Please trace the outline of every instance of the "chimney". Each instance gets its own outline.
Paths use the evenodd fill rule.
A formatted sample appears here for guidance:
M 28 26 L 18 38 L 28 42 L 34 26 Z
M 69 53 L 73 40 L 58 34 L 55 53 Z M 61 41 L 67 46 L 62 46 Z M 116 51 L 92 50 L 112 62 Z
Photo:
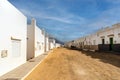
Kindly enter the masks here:
M 42 30 L 42 34 L 45 36 L 46 33 L 44 29 L 40 29 Z
M 32 17 L 31 24 L 31 25 L 36 26 L 36 20 L 33 18 Z

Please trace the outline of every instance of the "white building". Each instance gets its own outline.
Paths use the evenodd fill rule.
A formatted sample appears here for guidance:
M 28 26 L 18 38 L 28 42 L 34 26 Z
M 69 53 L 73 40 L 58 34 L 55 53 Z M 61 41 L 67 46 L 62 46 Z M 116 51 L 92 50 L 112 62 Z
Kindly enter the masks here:
M 46 32 L 45 41 L 45 52 L 50 50 L 50 49 L 49 46 L 50 48 L 49 41 L 49 36 Z
M 40 55 L 45 52 L 45 31 L 41 29 L 36 25 L 36 22 L 33 18 L 30 25 L 28 25 L 27 30 L 27 60 L 28 60 L 39 55 Z
M 109 51 L 116 51 L 120 52 L 120 23 L 112 25 L 112 27 L 108 27 L 98 31 L 97 33 L 98 35 L 98 40 L 99 48 L 100 50 Z
M 120 23 L 116 24 L 115 24 L 110 27 L 107 27 L 98 31 L 95 33 L 82 37 L 77 40 L 74 40 L 74 44 L 72 41 L 65 45 L 67 46 L 72 43 L 72 45 L 73 45 L 79 49 L 84 49 L 98 51 L 113 51 L 120 52 Z M 80 45 L 78 47 L 76 44 L 76 43 Z
M 55 47 L 58 48 L 62 46 L 60 43 L 55 43 Z
M 49 49 L 51 49 L 55 48 L 55 43 L 56 43 L 54 38 L 49 38 Z
M 7 1 L 9 0 L 0 0 L 0 28 L 1 26 L 0 33 L 1 37 L 0 40 L 1 44 L 0 49 L 0 76 L 6 73 L 22 64 L 26 62 L 26 37 L 27 25 L 27 21 L 26 17 L 11 4 Z

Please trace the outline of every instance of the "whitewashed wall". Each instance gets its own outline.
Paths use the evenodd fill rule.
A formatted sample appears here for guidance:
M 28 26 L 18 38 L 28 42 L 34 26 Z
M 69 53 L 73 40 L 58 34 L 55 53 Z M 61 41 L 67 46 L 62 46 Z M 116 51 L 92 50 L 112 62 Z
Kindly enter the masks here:
M 44 31 L 43 31 L 39 28 L 36 26 L 35 27 L 35 57 L 43 53 L 44 53 L 45 49 L 45 36 L 44 33 L 45 35 Z
M 34 57 L 36 57 L 41 54 L 43 54 L 45 50 L 44 51 L 45 47 L 45 44 L 44 46 L 45 42 L 45 37 L 44 33 L 45 35 L 44 31 L 41 30 L 36 24 L 36 20 L 34 19 L 32 19 L 31 24 L 28 25 L 27 36 L 28 34 L 27 38 L 28 36 L 27 45 L 27 58 L 28 60 Z
M 116 24 L 112 26 L 104 29 L 99 32 L 99 36 L 98 43 L 101 44 L 102 42 L 102 40 L 100 39 L 104 38 L 105 40 L 105 44 L 109 44 L 109 38 L 112 37 L 113 37 L 114 43 L 115 44 L 116 44 L 120 43 L 120 34 L 119 36 L 120 30 L 120 24 Z M 113 35 L 114 36 L 109 36 L 109 35 Z
M 49 51 L 49 38 L 50 37 L 46 36 L 46 51 Z
M 34 26 L 33 28 L 34 24 L 30 24 L 32 25 L 28 25 L 27 28 L 27 60 L 34 58 L 35 54 L 34 56 L 35 52 L 34 54 L 35 49 L 34 45 L 35 45 L 34 41 L 35 43 L 35 28 Z
M 95 33 L 82 37 L 76 40 L 74 40 L 74 44 L 72 45 L 74 45 L 79 48 L 81 48 L 82 44 L 83 45 L 82 49 L 85 49 L 98 50 L 98 45 L 101 44 L 102 44 L 102 39 L 106 40 L 105 41 L 105 44 L 110 44 L 110 39 L 112 36 L 113 40 L 113 44 L 120 44 L 120 23 L 116 24 L 115 24 L 110 27 L 107 27 L 98 31 Z M 76 43 L 80 45 L 77 46 Z
M 56 48 L 55 47 L 55 40 L 53 39 L 49 39 L 50 49 Z
M 27 20 L 25 16 L 20 12 L 12 5 L 6 0 L 0 0 L 0 29 L 1 27 L 0 32 L 0 36 L 1 36 L 0 40 L 1 44 L 0 49 L 0 76 L 15 68 L 20 65 L 26 62 L 26 36 Z M 16 42 L 14 41 L 18 42 L 16 41 L 20 42 L 20 45 L 17 45 L 17 43 L 13 44 L 12 42 Z M 15 48 L 18 49 L 17 47 L 19 47 L 19 52 L 16 51 L 15 49 Z M 16 55 L 15 53 L 16 52 Z
M 62 46 L 61 45 L 60 43 L 55 43 L 55 47 L 57 48 Z

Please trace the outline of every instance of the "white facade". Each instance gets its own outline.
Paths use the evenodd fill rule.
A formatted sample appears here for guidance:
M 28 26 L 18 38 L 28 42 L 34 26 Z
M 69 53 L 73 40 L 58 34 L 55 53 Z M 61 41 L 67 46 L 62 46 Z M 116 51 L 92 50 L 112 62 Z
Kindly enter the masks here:
M 61 45 L 60 43 L 55 43 L 55 47 L 57 48 L 62 46 Z
M 105 51 L 115 51 L 120 52 L 120 23 L 116 24 L 115 24 L 110 27 L 107 27 L 98 31 L 95 33 L 82 37 L 77 40 L 74 40 L 74 44 L 72 41 L 65 45 L 68 45 L 72 43 L 72 45 L 79 49 L 84 49 L 93 50 L 98 51 L 96 50 Z
M 27 30 L 27 39 L 28 37 L 27 42 L 27 58 L 28 60 L 41 54 L 44 53 L 45 49 L 45 32 L 39 28 L 36 24 L 36 22 L 33 18 L 32 21 L 30 25 L 28 25 Z
M 112 25 L 112 27 L 108 27 L 99 31 L 98 34 L 99 38 L 98 43 L 101 44 L 102 42 L 101 43 L 102 40 L 100 39 L 105 39 L 105 44 L 109 44 L 110 42 L 109 43 L 109 38 L 113 38 L 113 43 L 116 44 L 120 44 L 120 23 Z
M 50 36 L 46 35 L 45 40 L 46 44 L 45 42 L 45 50 L 48 51 L 49 51 L 49 46 L 50 48 L 49 43 L 49 37 Z
M 55 47 L 55 39 L 51 38 L 49 40 L 49 45 L 50 49 L 56 48 Z
M 0 76 L 6 73 L 20 65 L 26 62 L 26 38 L 27 24 L 27 20 L 25 16 L 20 12 L 12 5 L 7 1 L 9 0 L 0 0 L 0 28 L 1 26 L 0 33 L 1 37 L 0 40 L 1 44 L 0 49 Z

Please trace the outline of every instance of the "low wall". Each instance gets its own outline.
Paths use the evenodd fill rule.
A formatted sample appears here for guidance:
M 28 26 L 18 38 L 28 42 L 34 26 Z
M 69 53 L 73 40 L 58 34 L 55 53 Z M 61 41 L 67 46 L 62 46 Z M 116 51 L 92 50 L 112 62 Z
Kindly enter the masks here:
M 118 52 L 120 52 L 120 44 L 113 44 L 113 51 Z
M 109 44 L 99 44 L 98 47 L 99 51 L 109 51 L 109 46 L 110 48 Z
M 110 44 L 106 44 L 102 45 L 104 44 L 99 44 L 98 47 L 99 47 L 99 51 L 110 51 L 110 46 Z M 111 51 L 118 52 L 120 52 L 120 44 L 113 44 L 112 46 L 112 50 Z

